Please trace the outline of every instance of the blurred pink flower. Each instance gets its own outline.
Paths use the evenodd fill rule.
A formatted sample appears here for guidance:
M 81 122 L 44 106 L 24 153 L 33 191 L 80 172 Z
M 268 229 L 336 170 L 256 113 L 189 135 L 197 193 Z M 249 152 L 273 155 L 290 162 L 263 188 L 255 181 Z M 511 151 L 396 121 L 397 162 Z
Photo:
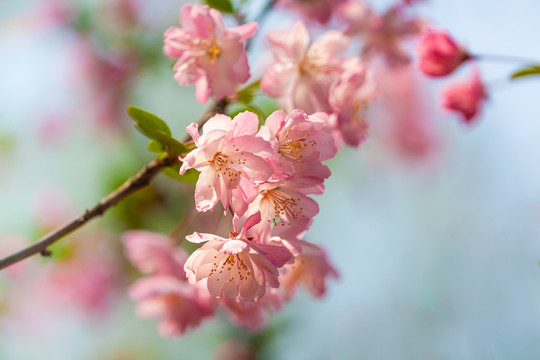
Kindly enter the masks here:
M 241 232 L 237 235 L 231 232 L 231 236 L 228 240 L 213 234 L 195 233 L 185 238 L 189 241 L 195 243 L 206 242 L 190 256 L 184 267 L 190 283 L 195 284 L 202 281 L 207 281 L 208 290 L 213 297 L 220 298 L 236 299 L 240 301 L 256 301 L 264 295 L 267 287 L 275 288 L 279 287 L 277 267 L 281 267 L 288 259 L 282 257 L 280 252 L 273 257 L 271 246 L 263 248 L 247 239 L 246 235 L 247 231 L 261 220 L 261 215 L 257 213 L 246 220 Z M 280 263 L 273 264 L 271 260 L 279 260 Z M 266 255 L 270 255 L 267 259 Z
M 89 312 L 93 314 L 101 313 L 108 309 L 114 292 L 118 285 L 118 270 L 113 260 L 102 256 L 88 256 L 80 254 L 69 259 L 60 261 L 53 266 L 48 272 L 44 281 L 47 285 L 41 290 L 45 293 L 52 297 L 58 302 L 71 305 L 74 304 L 82 307 L 85 312 Z
M 231 94 L 235 93 L 237 84 L 246 82 L 250 78 L 248 59 L 243 47 L 245 41 L 253 36 L 258 26 L 257 22 L 253 22 L 232 28 L 225 28 L 222 17 L 220 12 L 207 6 L 186 4 L 182 9 L 180 16 L 182 28 L 171 27 L 164 32 L 164 52 L 167 57 L 178 60 L 174 66 L 175 78 L 179 84 L 184 85 L 196 83 L 196 97 L 199 102 L 203 103 L 207 101 L 211 93 L 219 99 Z
M 167 337 L 177 335 L 181 335 L 189 328 L 198 326 L 203 319 L 210 316 L 214 313 L 215 304 L 212 297 L 210 297 L 201 289 L 188 283 L 185 279 L 181 279 L 173 276 L 162 276 L 158 275 L 143 278 L 136 281 L 129 289 L 129 294 L 131 298 L 137 302 L 136 311 L 137 315 L 143 318 L 155 318 L 159 319 L 160 323 L 158 328 L 161 335 Z
M 412 160 L 418 164 L 429 164 L 442 149 L 442 140 L 434 121 L 429 101 L 428 90 L 424 88 L 423 83 L 426 79 L 413 67 L 400 67 L 391 69 L 383 68 L 376 69 L 375 77 L 379 93 L 377 105 L 382 114 L 373 114 L 379 120 L 373 124 L 373 133 L 381 133 L 384 146 L 397 156 L 398 160 L 408 162 Z
M 338 16 L 345 22 L 345 33 L 348 35 L 353 35 L 365 33 L 370 29 L 372 20 L 376 17 L 371 7 L 371 6 L 362 0 L 346 0 L 338 5 L 337 12 Z
M 71 199 L 64 189 L 52 186 L 40 188 L 35 196 L 36 201 L 34 205 L 35 220 L 40 231 L 44 233 L 51 231 L 69 221 L 76 212 L 76 208 Z
M 276 62 L 268 68 L 261 82 L 261 89 L 271 97 L 281 98 L 287 110 L 300 109 L 309 114 L 321 111 L 327 112 L 331 110 L 328 101 L 330 85 L 341 72 L 343 59 L 336 56 L 345 51 L 350 43 L 348 37 L 336 30 L 327 31 L 311 44 L 309 34 L 303 22 L 298 21 L 290 32 L 279 31 L 275 30 L 268 33 L 267 37 L 272 46 Z
M 237 301 L 226 298 L 223 298 L 222 305 L 225 311 L 225 314 L 230 322 L 247 330 L 253 332 L 260 330 L 268 323 L 271 313 L 279 310 L 282 306 L 283 300 L 279 295 L 276 289 L 269 289 L 262 298 L 255 302 Z
M 272 168 L 261 156 L 272 155 L 273 151 L 269 143 L 260 137 L 256 137 L 259 121 L 256 114 L 249 112 L 244 112 L 237 115 L 234 119 L 222 114 L 215 115 L 203 125 L 203 134 L 199 135 L 197 123 L 193 123 L 187 127 L 187 131 L 193 139 L 197 148 L 181 159 L 183 163 L 180 170 L 180 174 L 184 174 L 188 169 L 193 168 L 201 172 L 196 186 L 195 195 L 196 209 L 201 212 L 212 210 L 220 199 L 226 213 L 230 204 L 234 211 L 240 214 L 244 212 L 255 193 L 253 182 L 266 181 L 272 175 Z
M 467 80 L 452 84 L 442 91 L 442 106 L 447 109 L 459 113 L 465 123 L 470 124 L 474 121 L 484 102 L 487 97 L 487 93 L 481 79 L 479 71 L 475 69 L 471 75 Z
M 303 0 L 278 0 L 277 4 L 286 8 L 288 8 L 301 13 L 306 20 L 315 20 L 320 23 L 324 24 L 328 23 L 331 18 L 334 11 L 339 3 L 343 2 L 345 0 L 313 0 L 309 1 Z
M 391 7 L 385 12 L 379 15 L 370 10 L 365 3 L 352 0 L 349 0 L 342 4 L 339 11 L 340 15 L 348 25 L 347 32 L 348 35 L 360 35 L 364 40 L 364 44 L 362 54 L 365 58 L 371 58 L 374 54 L 379 54 L 383 55 L 387 63 L 391 66 L 396 66 L 406 64 L 410 62 L 410 56 L 402 47 L 404 41 L 419 34 L 424 23 L 421 19 L 409 18 L 405 15 L 401 6 L 397 5 Z
M 428 30 L 422 37 L 417 49 L 420 57 L 420 62 L 419 67 L 422 72 L 431 76 L 445 76 L 455 71 L 462 63 L 471 57 L 462 47 L 461 48 L 447 32 L 440 30 Z
M 296 240 L 296 246 L 300 249 L 299 253 L 295 255 L 295 259 L 293 263 L 285 265 L 281 273 L 279 278 L 282 290 L 286 299 L 292 299 L 296 289 L 300 283 L 303 283 L 311 294 L 316 297 L 322 297 L 326 292 L 326 283 L 328 278 L 338 278 L 339 276 L 337 272 L 328 260 L 324 251 L 318 246 L 302 240 Z
M 187 252 L 179 247 L 175 247 L 167 236 L 163 234 L 149 231 L 139 230 L 133 230 L 122 233 L 123 242 L 127 256 L 135 267 L 143 273 L 154 275 L 169 275 L 184 279 L 186 275 L 183 269 L 183 265 L 188 256 Z
M 139 53 L 127 48 L 117 48 L 112 51 L 104 52 L 97 48 L 89 39 L 81 37 L 75 49 L 77 72 L 74 77 L 78 87 L 89 85 L 88 98 L 89 106 L 94 112 L 94 116 L 98 124 L 109 129 L 116 129 L 121 128 L 128 123 L 122 121 L 125 117 L 126 98 L 130 91 L 134 80 L 141 67 L 141 59 Z
M 330 93 L 330 101 L 333 111 L 329 118 L 329 129 L 338 145 L 344 142 L 348 145 L 356 147 L 360 145 L 367 137 L 368 125 L 366 118 L 366 111 L 370 102 L 374 99 L 376 95 L 375 84 L 371 75 L 363 64 L 354 59 L 347 62 L 351 66 L 345 66 L 344 71 L 336 82 L 332 85 Z
M 131 298 L 137 302 L 136 311 L 137 315 L 143 318 L 156 318 L 160 320 L 159 331 L 163 336 L 182 335 L 188 328 L 197 326 L 205 318 L 213 315 L 215 306 L 213 299 L 203 287 L 191 285 L 187 281 L 184 267 L 187 254 L 181 247 L 175 247 L 165 235 L 148 231 L 129 231 L 123 234 L 123 241 L 126 253 L 131 262 L 142 272 L 151 275 L 138 280 L 130 286 L 128 291 Z

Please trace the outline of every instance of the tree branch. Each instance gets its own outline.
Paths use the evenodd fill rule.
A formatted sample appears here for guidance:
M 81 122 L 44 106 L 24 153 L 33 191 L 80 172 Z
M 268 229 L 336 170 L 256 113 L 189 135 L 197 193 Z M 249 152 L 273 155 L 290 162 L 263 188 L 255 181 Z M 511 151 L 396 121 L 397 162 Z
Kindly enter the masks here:
M 172 166 L 180 161 L 175 157 L 167 157 L 154 160 L 142 168 L 137 174 L 130 178 L 117 189 L 105 197 L 95 206 L 85 211 L 85 213 L 51 232 L 41 238 L 34 244 L 0 260 L 0 270 L 23 260 L 29 257 L 39 253 L 46 257 L 52 254 L 46 249 L 51 245 L 60 239 L 83 226 L 96 217 L 103 215 L 106 211 L 131 194 L 147 186 L 158 173 L 164 168 Z M 209 107 L 197 122 L 201 125 L 216 113 L 223 113 L 228 104 L 227 98 L 217 101 L 214 100 Z M 185 142 L 190 139 L 188 134 L 181 140 Z

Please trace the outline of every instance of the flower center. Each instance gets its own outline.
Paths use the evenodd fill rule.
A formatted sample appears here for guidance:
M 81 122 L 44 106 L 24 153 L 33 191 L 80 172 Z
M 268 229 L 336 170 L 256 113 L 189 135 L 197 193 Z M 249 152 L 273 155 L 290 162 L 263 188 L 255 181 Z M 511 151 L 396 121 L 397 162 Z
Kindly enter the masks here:
M 274 217 L 267 220 L 277 226 L 280 222 L 282 226 L 287 225 L 291 226 L 291 219 L 296 219 L 300 217 L 306 217 L 303 213 L 303 208 L 299 206 L 298 202 L 301 198 L 296 198 L 282 191 L 276 189 L 268 190 L 262 193 L 263 199 L 269 201 L 274 211 Z
M 306 133 L 304 137 L 300 138 L 292 139 L 289 138 L 289 130 L 285 133 L 284 141 L 280 141 L 278 148 L 278 153 L 287 158 L 291 160 L 297 161 L 302 163 L 303 161 L 304 154 L 308 147 L 313 147 L 317 145 L 315 140 L 310 139 L 310 134 Z
M 205 48 L 204 53 L 206 57 L 210 59 L 211 64 L 214 64 L 219 57 L 221 53 L 221 48 L 216 44 L 216 40 L 215 35 L 213 38 L 209 39 L 205 39 L 201 41 L 201 43 Z
M 216 281 L 220 281 L 220 277 L 224 276 L 226 277 L 221 279 L 226 281 L 231 282 L 235 281 L 235 275 L 237 274 L 240 280 L 246 280 L 251 274 L 250 270 L 241 257 L 239 253 L 235 255 L 229 255 L 222 261 L 218 261 L 224 257 L 218 255 L 214 256 L 215 261 L 211 270 L 208 276 L 211 277 L 217 274 Z
M 213 160 L 214 168 L 217 173 L 217 177 L 223 176 L 223 177 L 231 182 L 235 182 L 238 180 L 238 176 L 241 175 L 241 171 L 238 171 L 230 166 L 231 164 L 228 157 L 220 152 L 215 155 Z

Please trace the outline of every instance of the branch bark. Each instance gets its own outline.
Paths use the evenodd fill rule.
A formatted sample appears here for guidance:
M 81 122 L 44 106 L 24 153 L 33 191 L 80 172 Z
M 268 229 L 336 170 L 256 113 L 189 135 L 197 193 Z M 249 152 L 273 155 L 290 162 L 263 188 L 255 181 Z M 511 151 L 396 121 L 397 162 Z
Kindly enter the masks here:
M 51 245 L 65 236 L 83 226 L 93 219 L 104 214 L 109 209 L 131 194 L 147 186 L 160 172 L 164 168 L 177 164 L 180 161 L 175 157 L 167 157 L 154 160 L 142 168 L 137 174 L 130 178 L 117 189 L 105 197 L 95 206 L 85 211 L 85 213 L 51 232 L 39 239 L 36 243 L 0 260 L 0 270 L 23 260 L 29 257 L 39 253 L 46 257 L 52 254 L 46 249 Z M 198 122 L 201 125 L 216 113 L 223 113 L 228 104 L 228 99 L 222 99 L 224 100 L 214 101 L 200 118 Z M 190 136 L 186 134 L 182 140 L 184 142 L 188 141 Z

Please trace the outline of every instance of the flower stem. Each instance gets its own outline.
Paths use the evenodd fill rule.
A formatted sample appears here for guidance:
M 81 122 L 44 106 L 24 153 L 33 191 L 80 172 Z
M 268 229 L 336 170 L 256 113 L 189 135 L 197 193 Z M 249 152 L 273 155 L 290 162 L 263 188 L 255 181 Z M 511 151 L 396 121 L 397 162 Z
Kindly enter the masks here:
M 530 65 L 535 65 L 540 64 L 540 60 L 517 56 L 510 55 L 488 54 L 472 54 L 471 57 L 477 60 L 497 62 L 516 63 L 520 63 Z

